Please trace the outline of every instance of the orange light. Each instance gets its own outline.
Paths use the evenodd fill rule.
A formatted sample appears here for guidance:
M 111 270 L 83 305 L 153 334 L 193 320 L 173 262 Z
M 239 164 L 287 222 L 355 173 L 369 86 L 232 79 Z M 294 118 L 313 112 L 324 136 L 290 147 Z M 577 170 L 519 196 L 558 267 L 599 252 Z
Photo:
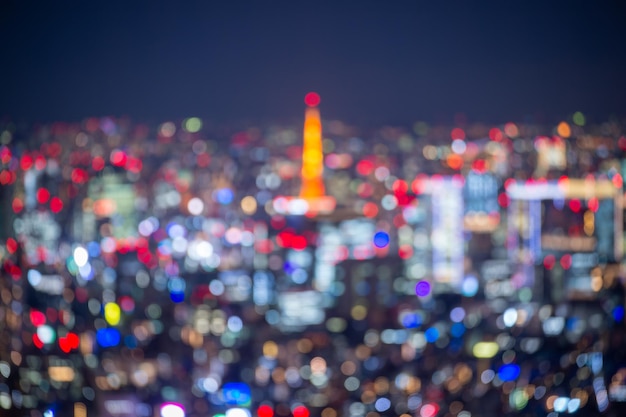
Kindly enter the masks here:
M 322 197 L 325 193 L 325 187 L 323 181 L 323 158 L 321 122 L 318 108 L 308 107 L 305 112 L 304 135 L 304 144 L 302 158 L 302 168 L 301 172 L 302 178 L 300 197 L 305 199 Z
M 563 121 L 557 126 L 557 132 L 561 137 L 566 138 L 570 137 L 571 135 L 571 129 L 568 123 L 567 123 Z

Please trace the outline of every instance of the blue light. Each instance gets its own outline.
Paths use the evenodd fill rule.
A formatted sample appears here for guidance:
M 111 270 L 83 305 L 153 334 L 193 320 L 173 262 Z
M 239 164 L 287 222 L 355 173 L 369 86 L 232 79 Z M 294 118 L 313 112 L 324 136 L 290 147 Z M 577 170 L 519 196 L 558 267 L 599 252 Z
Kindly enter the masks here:
M 124 344 L 129 348 L 135 348 L 138 346 L 137 339 L 132 335 L 128 335 L 124 337 Z
M 251 389 L 247 384 L 239 382 L 233 382 L 224 384 L 223 389 L 223 394 L 224 400 L 227 405 L 249 406 L 251 402 Z
M 461 291 L 463 296 L 472 297 L 476 295 L 478 291 L 479 287 L 479 283 L 476 277 L 472 275 L 468 275 L 463 279 Z
M 620 322 L 623 321 L 625 312 L 625 310 L 623 306 L 616 306 L 613 310 L 612 314 L 614 319 L 616 322 Z
M 427 342 L 432 343 L 436 342 L 438 340 L 439 336 L 439 331 L 436 327 L 431 327 L 425 331 L 425 337 L 427 341 Z
M 110 347 L 117 346 L 120 342 L 121 337 L 120 333 L 117 329 L 113 328 L 101 328 L 96 333 L 96 339 L 98 343 L 101 347 Z
M 422 320 L 421 316 L 416 313 L 407 313 L 402 316 L 401 321 L 402 325 L 406 328 L 416 328 L 422 325 Z
M 520 369 L 519 365 L 515 364 L 505 364 L 499 368 L 498 376 L 502 381 L 506 382 L 515 380 L 519 377 L 520 373 Z
M 374 245 L 378 248 L 383 248 L 387 246 L 389 244 L 390 240 L 389 234 L 383 231 L 378 231 L 374 236 L 373 241 Z
M 234 195 L 232 190 L 228 188 L 223 188 L 215 191 L 214 197 L 217 202 L 223 205 L 227 205 L 231 203 L 233 199 Z
M 465 327 L 462 323 L 458 322 L 460 323 L 454 323 L 451 327 L 451 328 L 450 332 L 453 337 L 462 337 L 465 332 Z
M 180 303 L 184 301 L 185 296 L 184 292 L 171 292 L 170 295 L 170 299 L 175 303 Z
M 100 256 L 101 251 L 101 247 L 99 243 L 97 242 L 92 241 L 87 244 L 87 250 L 89 254 L 89 256 L 93 258 L 98 258 L 96 257 Z

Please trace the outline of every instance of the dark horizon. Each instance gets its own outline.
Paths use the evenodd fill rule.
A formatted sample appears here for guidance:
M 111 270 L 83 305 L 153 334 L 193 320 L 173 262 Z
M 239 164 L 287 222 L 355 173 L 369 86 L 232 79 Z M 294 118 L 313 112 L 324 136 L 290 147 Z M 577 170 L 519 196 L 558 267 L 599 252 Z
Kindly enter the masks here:
M 250 121 L 257 123 L 301 120 L 304 93 L 316 90 L 322 97 L 322 117 L 360 125 L 410 125 L 418 120 L 451 125 L 460 113 L 470 122 L 496 123 L 533 121 L 555 123 L 581 110 L 590 122 L 603 122 L 614 116 L 626 117 L 626 84 L 623 42 L 626 38 L 626 4 L 614 0 L 591 4 L 580 2 L 482 2 L 476 6 L 457 1 L 439 3 L 399 1 L 389 4 L 374 1 L 352 2 L 273 2 L 270 9 L 260 2 L 208 3 L 194 1 L 183 4 L 102 2 L 51 4 L 7 1 L 0 10 L 0 36 L 6 40 L 2 48 L 0 117 L 26 122 L 79 121 L 88 117 L 127 116 L 135 120 L 154 122 L 196 116 L 219 122 Z

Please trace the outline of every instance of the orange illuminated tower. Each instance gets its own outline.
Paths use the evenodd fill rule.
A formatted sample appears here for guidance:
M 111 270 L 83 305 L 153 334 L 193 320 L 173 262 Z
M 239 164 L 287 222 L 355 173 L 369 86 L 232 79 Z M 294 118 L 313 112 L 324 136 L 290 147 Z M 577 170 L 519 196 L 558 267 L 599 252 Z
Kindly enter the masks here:
M 321 100 L 316 93 L 308 93 L 305 97 L 305 102 L 307 106 L 305 113 L 304 131 L 303 134 L 304 138 L 302 158 L 301 181 L 300 199 L 315 199 L 325 196 L 325 188 L 323 180 L 323 160 L 322 137 L 322 130 L 319 110 L 317 106 Z
M 277 211 L 295 215 L 305 215 L 309 217 L 328 214 L 334 210 L 336 203 L 333 197 L 325 195 L 325 189 L 323 177 L 324 165 L 322 142 L 322 126 L 318 106 L 321 100 L 317 93 L 311 92 L 305 95 L 306 108 L 303 135 L 303 144 L 300 193 L 298 197 L 280 197 L 274 202 L 274 206 Z

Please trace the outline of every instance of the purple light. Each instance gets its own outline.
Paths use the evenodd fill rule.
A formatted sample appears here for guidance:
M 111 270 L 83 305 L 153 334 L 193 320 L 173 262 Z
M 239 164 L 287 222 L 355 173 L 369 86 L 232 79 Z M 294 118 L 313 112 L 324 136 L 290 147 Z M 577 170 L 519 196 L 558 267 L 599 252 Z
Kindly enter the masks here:
M 416 288 L 416 292 L 417 296 L 423 297 L 428 295 L 429 294 L 431 290 L 431 286 L 429 282 L 427 281 L 421 281 L 417 283 Z

